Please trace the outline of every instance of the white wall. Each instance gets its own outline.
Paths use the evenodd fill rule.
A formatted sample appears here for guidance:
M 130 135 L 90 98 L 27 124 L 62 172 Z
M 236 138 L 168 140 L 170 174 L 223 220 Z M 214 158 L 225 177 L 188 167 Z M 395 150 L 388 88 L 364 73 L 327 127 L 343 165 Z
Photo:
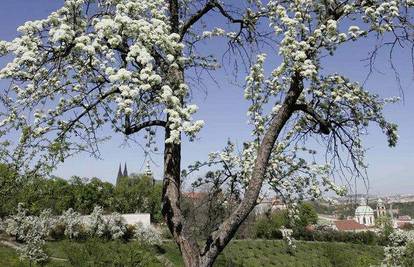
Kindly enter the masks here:
M 357 215 L 355 219 L 358 223 L 366 225 L 367 226 L 371 226 L 375 225 L 375 219 L 373 215 L 359 215 L 358 217 Z M 365 224 L 364 221 L 364 217 L 365 219 Z
M 134 214 L 120 214 L 126 224 L 133 225 L 139 223 L 140 223 L 144 226 L 149 227 L 151 223 L 150 222 L 150 214 L 148 213 L 138 213 Z M 82 216 L 83 223 L 88 224 L 89 222 L 89 215 L 84 215 L 86 216 Z M 104 215 L 105 220 L 111 215 Z
M 144 227 L 145 226 L 150 226 L 150 214 L 148 213 L 139 213 L 135 214 L 121 214 L 121 215 L 125 221 L 126 224 L 133 224 L 142 223 Z

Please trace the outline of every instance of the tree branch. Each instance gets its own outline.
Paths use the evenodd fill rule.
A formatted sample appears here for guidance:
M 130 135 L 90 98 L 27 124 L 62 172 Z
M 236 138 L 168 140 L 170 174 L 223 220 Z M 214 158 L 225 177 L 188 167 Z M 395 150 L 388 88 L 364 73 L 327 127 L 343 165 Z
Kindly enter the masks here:
M 280 109 L 271 121 L 269 127 L 264 136 L 260 145 L 251 176 L 248 188 L 246 190 L 244 198 L 234 212 L 222 223 L 218 229 L 209 236 L 201 254 L 203 260 L 212 262 L 228 243 L 240 225 L 247 217 L 254 208 L 263 183 L 267 168 L 267 165 L 275 143 L 280 133 L 294 112 L 294 107 L 303 89 L 303 81 L 299 74 L 296 72 L 292 78 L 293 81 Z
M 302 111 L 305 113 L 310 115 L 311 116 L 316 120 L 320 127 L 319 132 L 326 135 L 330 134 L 330 130 L 331 126 L 329 122 L 324 119 L 312 108 L 309 105 L 305 104 L 296 104 L 294 107 L 294 109 L 298 111 Z
M 217 8 L 220 13 L 232 23 L 239 24 L 240 24 L 240 28 L 239 32 L 237 36 L 240 35 L 241 31 L 245 28 L 245 21 L 242 19 L 237 19 L 230 15 L 220 3 L 216 0 L 209 0 L 203 8 L 199 10 L 185 23 L 184 24 L 180 30 L 180 41 L 182 41 L 189 28 L 190 28 L 199 20 L 212 9 Z
M 214 0 L 215 7 L 217 7 L 221 14 L 225 17 L 232 23 L 240 23 L 242 28 L 244 24 L 244 20 L 240 19 L 236 19 L 231 16 L 224 8 L 222 5 L 215 1 Z
M 90 105 L 85 107 L 83 112 L 79 114 L 76 118 L 70 121 L 66 127 L 65 125 L 65 127 L 59 135 L 58 138 L 59 139 L 63 138 L 66 133 L 84 116 L 91 110 L 97 106 L 101 101 L 105 99 L 109 96 L 113 94 L 118 93 L 120 92 L 118 88 L 116 88 L 105 93 L 101 96 L 95 102 Z
M 165 127 L 166 126 L 166 122 L 161 120 L 151 120 L 153 121 L 148 121 L 135 125 L 132 126 L 128 124 L 125 125 L 125 132 L 123 132 L 127 135 L 130 135 L 140 131 L 141 130 L 148 127 L 155 126 Z
M 184 37 L 184 36 L 187 32 L 189 28 L 193 25 L 207 13 L 216 6 L 214 5 L 215 0 L 211 0 L 201 9 L 194 14 L 182 27 L 180 31 L 180 40 L 181 42 Z

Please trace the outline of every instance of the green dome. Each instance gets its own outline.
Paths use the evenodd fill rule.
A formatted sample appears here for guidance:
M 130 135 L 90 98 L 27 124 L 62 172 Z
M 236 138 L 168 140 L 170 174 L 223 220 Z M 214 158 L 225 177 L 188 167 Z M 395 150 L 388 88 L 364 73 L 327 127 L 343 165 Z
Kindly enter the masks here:
M 362 206 L 359 206 L 355 211 L 355 215 L 373 215 L 374 213 L 373 209 L 370 207 L 366 205 Z

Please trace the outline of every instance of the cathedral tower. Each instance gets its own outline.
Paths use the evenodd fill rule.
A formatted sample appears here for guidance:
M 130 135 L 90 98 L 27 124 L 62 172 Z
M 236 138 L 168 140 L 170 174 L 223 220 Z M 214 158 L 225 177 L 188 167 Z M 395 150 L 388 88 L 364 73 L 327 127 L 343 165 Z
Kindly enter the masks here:
M 124 168 L 123 177 L 128 177 L 127 165 L 125 162 Z
M 376 210 L 377 216 L 377 218 L 381 217 L 386 215 L 386 208 L 384 203 L 382 199 L 378 199 L 377 204 Z
M 117 177 L 116 182 L 116 186 L 117 186 L 124 180 L 128 177 L 128 172 L 126 162 L 124 166 L 124 170 L 122 173 L 121 162 L 119 165 Z

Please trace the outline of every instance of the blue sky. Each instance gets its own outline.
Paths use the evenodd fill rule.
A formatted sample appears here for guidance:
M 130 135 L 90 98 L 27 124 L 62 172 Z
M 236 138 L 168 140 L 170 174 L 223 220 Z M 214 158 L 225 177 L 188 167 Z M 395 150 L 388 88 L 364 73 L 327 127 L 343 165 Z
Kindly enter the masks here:
M 370 127 L 370 134 L 366 140 L 366 146 L 369 150 L 367 160 L 369 164 L 370 194 L 414 193 L 414 175 L 411 168 L 414 164 L 414 88 L 413 73 L 407 50 L 399 50 L 394 59 L 400 74 L 405 96 L 405 101 L 386 108 L 386 116 L 399 125 L 399 131 L 400 141 L 396 148 L 388 148 L 385 137 L 378 128 Z M 246 113 L 247 104 L 243 99 L 242 89 L 231 84 L 231 76 L 225 71 L 215 72 L 215 77 L 220 83 L 220 87 L 210 80 L 206 80 L 205 85 L 207 93 L 200 89 L 194 92 L 194 102 L 201 108 L 195 117 L 205 120 L 206 124 L 195 143 L 183 142 L 183 168 L 195 160 L 204 160 L 207 156 L 208 152 L 220 150 L 229 138 L 241 145 L 249 136 Z M 123 140 L 121 136 L 113 136 L 112 140 L 101 147 L 102 160 L 97 160 L 86 155 L 80 155 L 68 160 L 57 168 L 54 174 L 66 178 L 75 175 L 90 177 L 95 176 L 107 181 L 114 182 L 117 172 L 118 164 L 126 162 L 130 172 L 138 172 L 144 169 L 144 152 L 136 145 L 122 146 Z M 16 28 L 26 21 L 43 18 L 60 6 L 63 1 L 39 0 L 2 0 L 0 12 L 0 40 L 11 40 L 16 34 Z M 368 49 L 375 44 L 374 40 L 365 40 L 364 42 L 352 43 L 345 48 L 339 49 L 334 57 L 328 57 L 324 59 L 325 71 L 344 74 L 356 81 L 363 82 L 368 70 L 360 60 L 367 56 Z M 382 72 L 376 74 L 368 81 L 367 86 L 384 97 L 394 96 L 400 94 L 392 72 L 387 61 L 387 56 L 378 58 L 377 68 Z M 161 180 L 162 168 L 162 155 L 153 155 L 151 166 L 157 178 Z M 223 46 L 219 41 L 205 46 L 204 51 L 222 50 Z M 232 69 L 231 64 L 227 64 L 226 69 L 229 73 Z M 4 82 L 0 82 L 0 88 L 8 85 Z M 4 60 L 0 60 L 0 65 L 5 64 Z

